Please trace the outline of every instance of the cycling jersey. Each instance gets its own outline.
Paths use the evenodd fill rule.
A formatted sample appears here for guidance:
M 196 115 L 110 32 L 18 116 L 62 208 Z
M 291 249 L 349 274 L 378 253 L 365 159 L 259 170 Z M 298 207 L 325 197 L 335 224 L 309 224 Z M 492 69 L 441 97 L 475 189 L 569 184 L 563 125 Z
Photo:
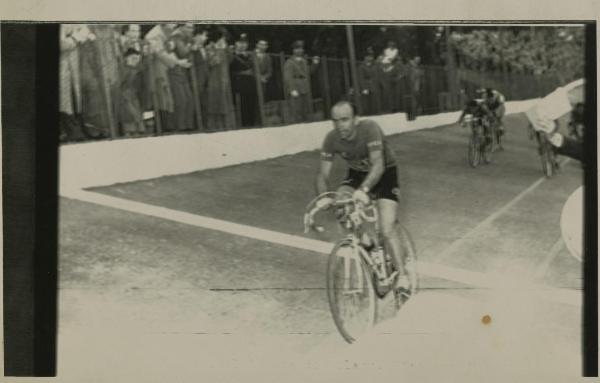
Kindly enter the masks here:
M 503 95 L 499 92 L 495 90 L 492 91 L 493 95 L 492 97 L 487 97 L 486 99 L 486 103 L 489 109 L 493 111 L 504 105 L 505 99 L 504 95 Z
M 338 154 L 347 161 L 349 168 L 363 172 L 368 172 L 371 166 L 369 158 L 369 152 L 382 150 L 386 169 L 397 164 L 393 153 L 386 140 L 381 128 L 373 120 L 360 120 L 355 127 L 355 136 L 350 140 L 346 140 L 341 137 L 337 129 L 330 131 L 325 138 L 321 153 L 321 159 L 327 161 L 332 161 L 335 154 Z
M 465 107 L 463 114 L 464 115 L 468 114 L 473 116 L 479 118 L 486 116 L 489 112 L 487 107 L 483 100 L 477 99 L 473 99 L 468 102 Z

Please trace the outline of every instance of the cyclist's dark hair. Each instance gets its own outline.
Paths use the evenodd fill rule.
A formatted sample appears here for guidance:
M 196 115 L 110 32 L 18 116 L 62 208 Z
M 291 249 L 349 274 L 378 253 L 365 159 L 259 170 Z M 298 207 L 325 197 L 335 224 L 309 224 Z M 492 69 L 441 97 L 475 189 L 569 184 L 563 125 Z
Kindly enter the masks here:
M 344 105 L 348 105 L 351 107 L 353 114 L 353 116 L 357 116 L 358 114 L 357 108 L 355 104 L 352 101 L 343 99 L 345 100 L 343 100 L 338 101 L 336 104 L 333 105 L 332 110 L 334 107 L 338 107 Z
M 485 91 L 487 96 L 490 97 L 488 96 L 493 96 L 493 89 L 491 88 L 486 88 Z

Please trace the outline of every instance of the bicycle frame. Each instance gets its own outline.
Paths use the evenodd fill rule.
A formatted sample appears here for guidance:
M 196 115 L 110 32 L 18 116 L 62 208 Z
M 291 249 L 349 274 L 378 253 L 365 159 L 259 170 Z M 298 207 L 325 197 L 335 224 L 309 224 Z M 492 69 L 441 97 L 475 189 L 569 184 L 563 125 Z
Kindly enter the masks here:
M 370 244 L 374 249 L 383 248 L 379 238 L 379 225 L 377 208 L 372 204 L 365 206 L 349 198 L 338 200 L 334 205 L 344 208 L 344 216 L 338 218 L 338 222 L 347 229 L 353 231 L 347 237 L 339 241 L 338 244 L 348 244 L 352 249 L 352 258 L 357 262 L 362 258 L 375 275 L 380 283 L 388 283 L 395 275 L 396 271 L 390 274 L 386 264 L 389 254 L 386 252 L 378 256 L 382 257 L 379 268 L 373 257 L 373 254 L 365 249 L 366 244 L 363 243 L 363 236 L 366 235 L 370 238 Z M 327 192 L 318 196 L 310 202 L 308 206 L 315 204 L 319 199 L 330 196 L 338 197 L 342 193 L 334 192 Z M 368 234 L 362 230 L 365 223 L 373 223 L 375 226 L 374 233 Z M 350 261 L 344 256 L 344 269 L 348 275 L 350 268 Z M 308 215 L 312 217 L 319 209 L 313 208 Z M 359 275 L 360 286 L 362 289 L 362 275 Z M 307 221 L 305 216 L 305 225 L 315 226 Z M 322 228 L 317 227 L 317 231 L 322 231 Z M 372 215 L 367 214 L 367 211 L 372 212 Z
M 399 270 L 392 270 L 392 258 L 380 245 L 377 209 L 374 204 L 363 205 L 351 198 L 339 199 L 340 194 L 336 192 L 328 192 L 317 197 L 307 206 L 304 218 L 305 229 L 308 233 L 310 227 L 322 233 L 324 228 L 315 225 L 314 216 L 317 212 L 335 206 L 343 208 L 342 214 L 337 217 L 338 222 L 350 232 L 345 237 L 337 242 L 329 255 L 327 267 L 327 297 L 334 322 L 342 337 L 349 343 L 353 343 L 364 329 L 372 327 L 377 322 L 377 302 L 393 291 L 395 306 L 397 311 L 416 289 L 418 281 L 411 280 L 410 293 L 394 289 L 394 282 Z M 414 253 L 414 247 L 409 239 L 407 252 L 416 260 Z M 362 225 L 366 223 L 374 223 L 375 233 Z M 324 201 L 320 198 L 334 196 L 337 200 Z M 369 238 L 368 243 L 364 238 Z

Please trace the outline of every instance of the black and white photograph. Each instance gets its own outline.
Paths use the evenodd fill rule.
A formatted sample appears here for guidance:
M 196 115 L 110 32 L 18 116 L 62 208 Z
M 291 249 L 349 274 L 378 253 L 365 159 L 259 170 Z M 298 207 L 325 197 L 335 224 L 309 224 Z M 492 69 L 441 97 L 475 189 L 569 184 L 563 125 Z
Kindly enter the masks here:
M 403 382 L 569 382 L 597 374 L 597 306 L 590 306 L 590 296 L 597 300 L 596 186 L 596 24 L 594 20 L 477 20 L 417 21 L 394 16 L 394 21 L 326 21 L 120 20 L 2 23 L 2 83 L 12 82 L 35 97 L 35 114 L 24 107 L 27 97 L 2 91 L 3 163 L 17 167 L 12 176 L 3 170 L 4 252 L 4 376 L 39 376 L 45 362 L 57 382 L 128 382 L 350 381 L 379 378 Z M 18 183 L 19 164 L 7 154 L 9 147 L 34 163 L 30 207 Z M 35 79 L 28 85 L 15 79 L 30 55 L 18 42 L 32 38 Z M 31 231 L 9 223 L 6 213 L 18 215 L 22 207 L 42 222 Z M 11 125 L 10 116 L 31 127 L 32 148 L 9 135 L 23 125 Z M 31 320 L 16 313 L 24 304 L 19 297 L 32 297 Z M 21 230 L 28 231 L 30 240 L 9 240 Z M 44 194 L 40 181 L 53 185 Z M 40 86 L 39 74 L 52 78 Z

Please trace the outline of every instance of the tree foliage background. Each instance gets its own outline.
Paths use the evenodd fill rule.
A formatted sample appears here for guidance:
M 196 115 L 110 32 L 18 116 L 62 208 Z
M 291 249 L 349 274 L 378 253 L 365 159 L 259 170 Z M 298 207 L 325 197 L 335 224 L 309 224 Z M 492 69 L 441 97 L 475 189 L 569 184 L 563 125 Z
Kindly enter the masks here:
M 357 59 L 361 60 L 369 47 L 374 48 L 376 55 L 380 54 L 390 40 L 396 42 L 401 59 L 405 61 L 415 56 L 420 56 L 424 65 L 444 65 L 446 61 L 447 43 L 447 32 L 455 50 L 457 62 L 463 68 L 485 71 L 501 71 L 537 75 L 547 74 L 556 75 L 567 80 L 583 76 L 585 41 L 583 27 L 509 26 L 464 26 L 454 25 L 449 29 L 443 26 L 405 25 L 353 25 Z M 219 25 L 226 28 L 231 35 L 231 43 L 242 33 L 247 33 L 252 46 L 258 38 L 268 40 L 270 44 L 269 52 L 291 54 L 291 45 L 296 39 L 304 40 L 307 54 L 341 58 L 349 56 L 345 25 L 304 23 L 290 24 L 257 24 L 239 23 Z M 146 25 L 142 29 L 146 31 L 152 26 Z
M 451 33 L 451 40 L 456 49 L 457 57 L 461 66 L 470 69 L 486 71 L 503 71 L 511 73 L 538 75 L 555 75 L 562 79 L 569 80 L 582 76 L 584 71 L 585 40 L 583 27 L 500 27 L 491 29 L 479 29 L 467 31 L 458 29 Z

